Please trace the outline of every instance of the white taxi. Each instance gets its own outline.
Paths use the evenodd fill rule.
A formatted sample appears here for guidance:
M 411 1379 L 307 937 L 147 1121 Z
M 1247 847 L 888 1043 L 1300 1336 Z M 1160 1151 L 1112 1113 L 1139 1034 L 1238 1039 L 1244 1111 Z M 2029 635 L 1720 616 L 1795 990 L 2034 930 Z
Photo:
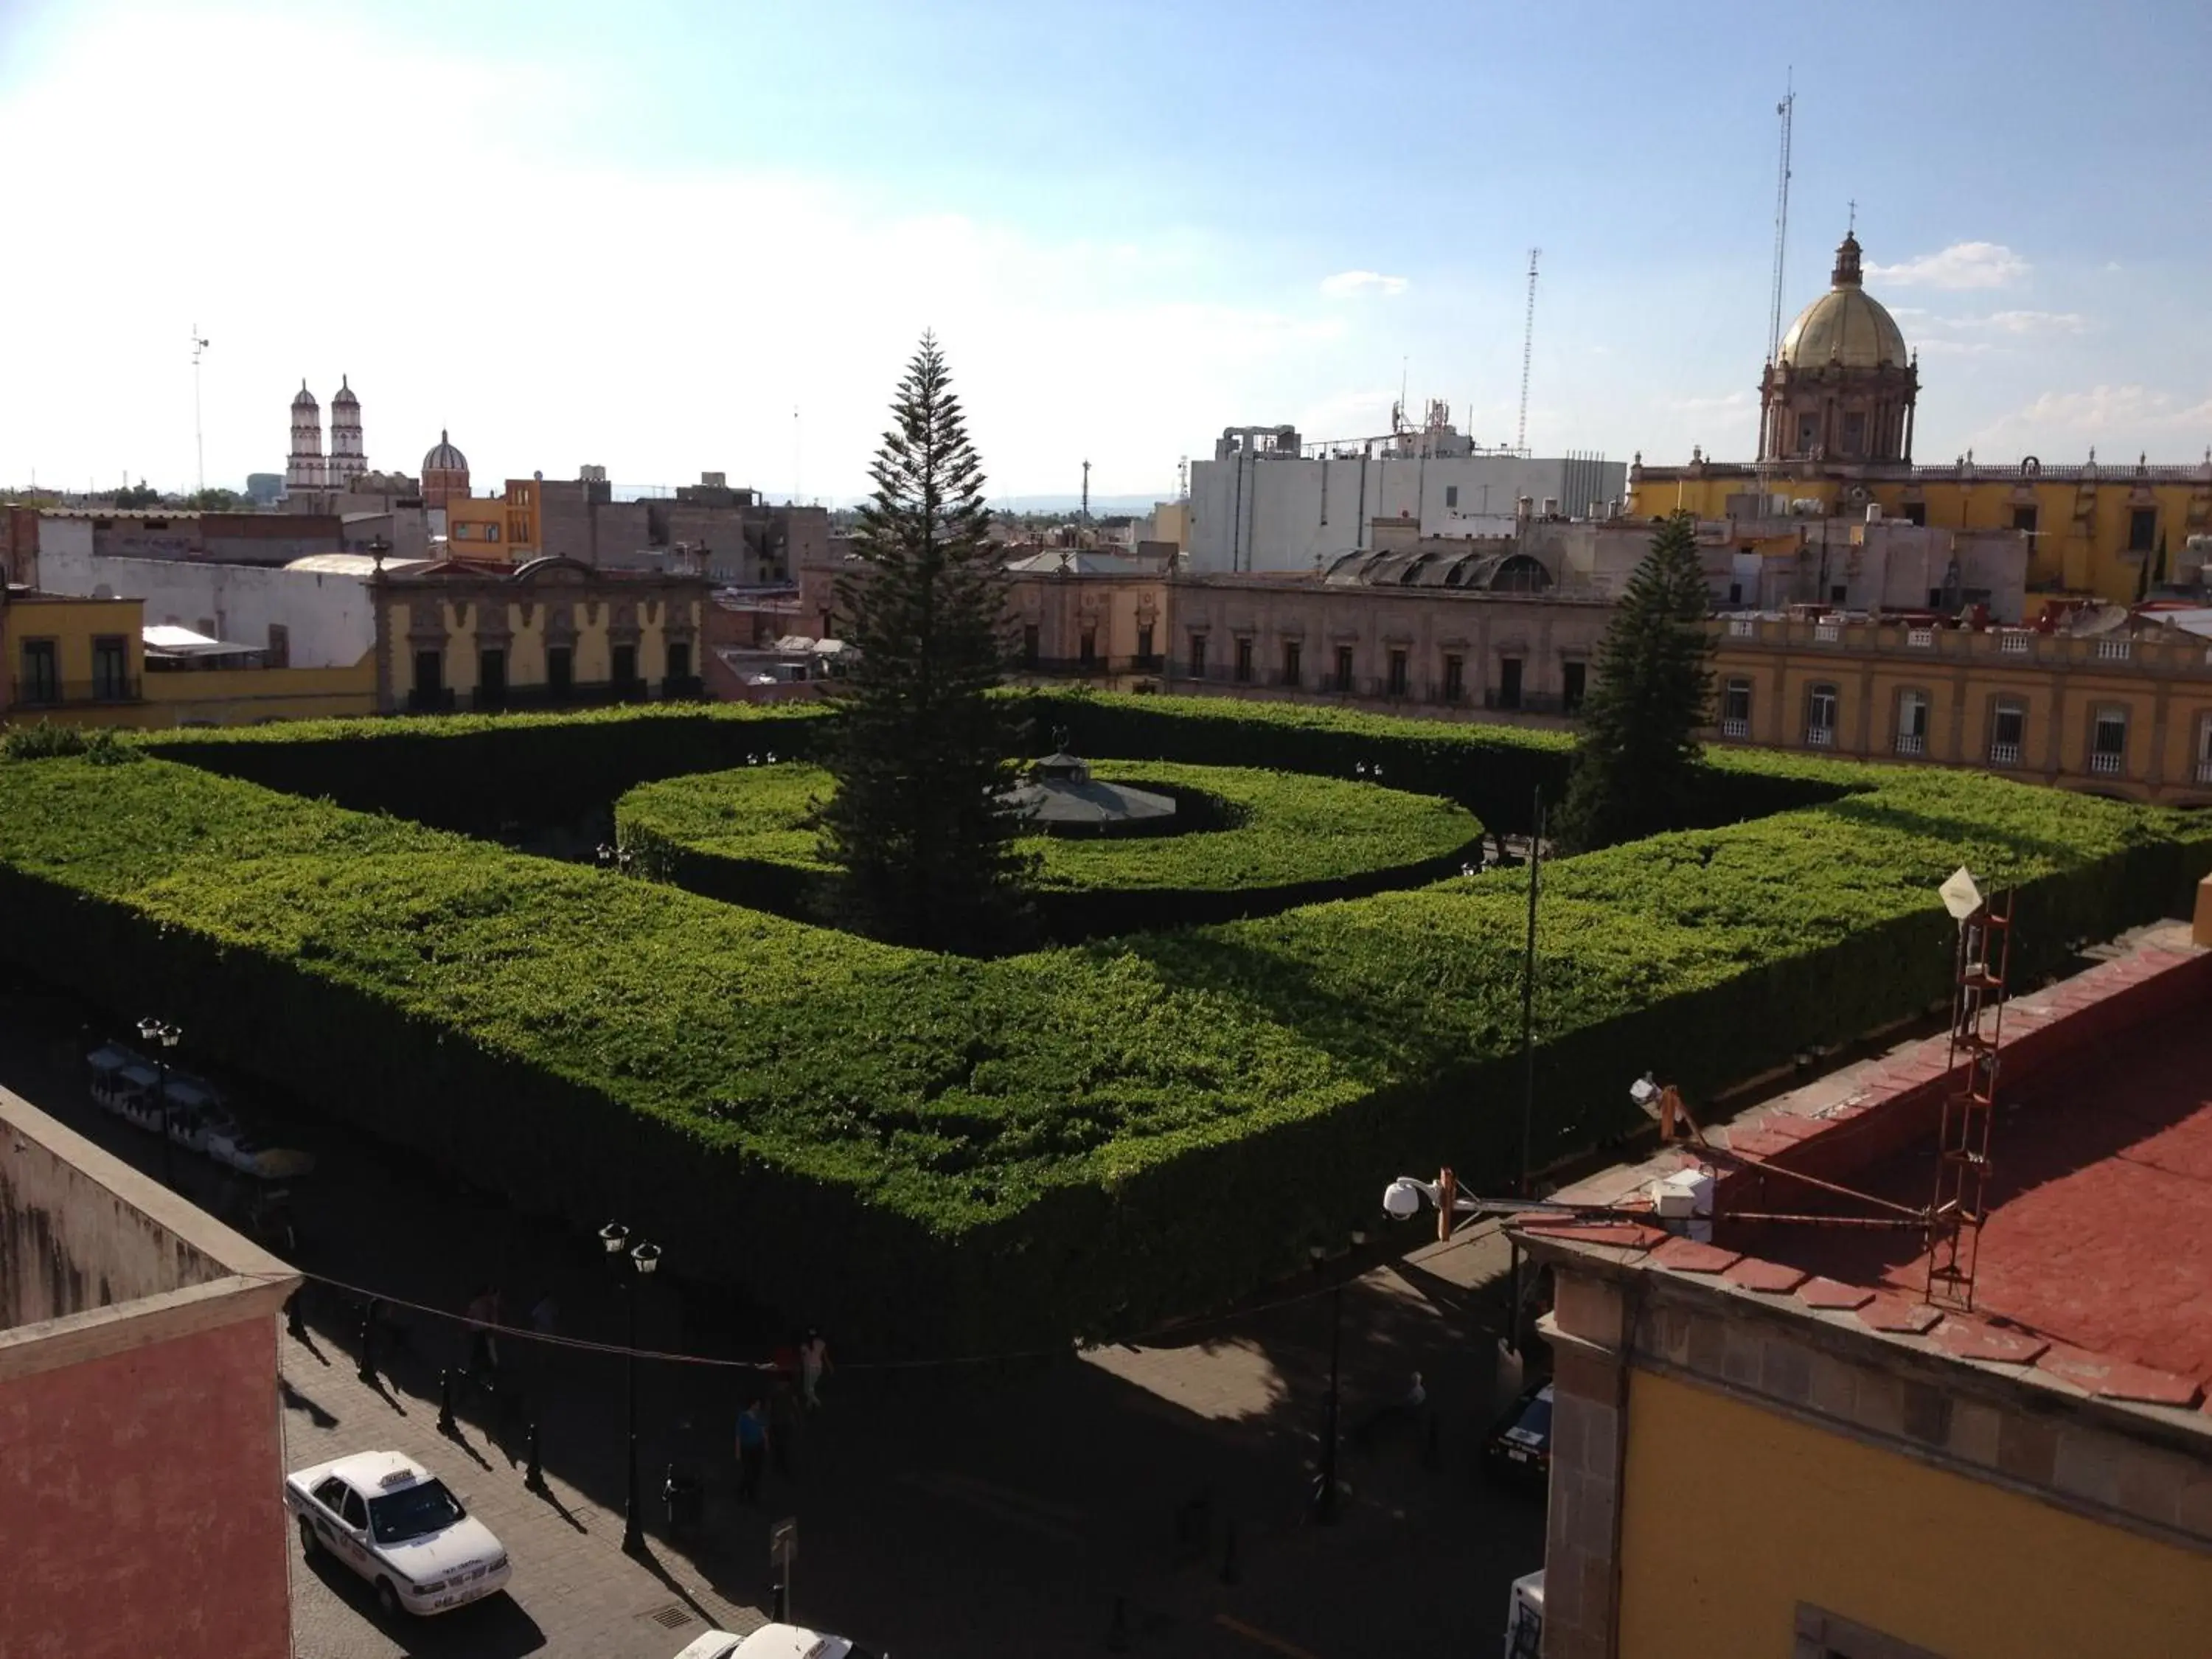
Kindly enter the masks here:
M 371 1451 L 343 1456 L 287 1475 L 283 1492 L 286 1507 L 295 1514 L 304 1554 L 311 1559 L 325 1552 L 374 1584 L 380 1613 L 438 1613 L 483 1598 L 505 1587 L 512 1574 L 508 1556 L 488 1526 L 469 1516 L 453 1493 L 422 1466 L 396 1451 Z
M 845 1639 L 788 1624 L 765 1624 L 743 1638 L 732 1632 L 714 1631 L 696 1638 L 678 1655 L 675 1659 L 875 1659 L 869 1650 Z

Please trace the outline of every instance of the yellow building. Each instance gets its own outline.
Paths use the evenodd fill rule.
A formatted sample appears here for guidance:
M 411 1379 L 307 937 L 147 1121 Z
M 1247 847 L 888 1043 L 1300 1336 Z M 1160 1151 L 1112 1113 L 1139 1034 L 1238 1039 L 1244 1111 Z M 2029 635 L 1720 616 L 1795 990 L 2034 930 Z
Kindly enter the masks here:
M 1860 247 L 1850 236 L 1839 249 L 1831 289 L 1800 314 L 1762 378 L 1759 442 L 1755 460 L 1721 461 L 1694 453 L 1688 465 L 1645 466 L 1639 454 L 1629 474 L 1631 514 L 1648 518 L 1684 509 L 1704 520 L 1751 516 L 1749 497 L 1767 508 L 1779 497 L 1784 511 L 1863 517 L 1869 507 L 1922 525 L 1961 530 L 2018 530 L 2030 536 L 2032 589 L 2131 601 L 2160 580 L 2196 580 L 2196 568 L 2212 557 L 2212 544 L 2191 545 L 2191 538 L 2212 536 L 2212 452 L 2197 465 L 2151 465 L 2145 457 L 2115 462 L 2048 463 L 2033 454 L 1993 465 L 1968 455 L 1950 465 L 1916 465 L 1911 456 L 1918 369 L 1893 317 L 1862 286 Z
M 1990 1194 L 1972 1196 L 1972 1277 L 1932 1279 L 1926 1226 L 1948 1036 L 1888 1056 L 1881 1069 L 1820 1080 L 1727 1127 L 1728 1158 L 1699 1152 L 1712 1220 L 1657 1225 L 1655 1212 L 1516 1226 L 1516 1237 L 1553 1273 L 1555 1302 L 1541 1328 L 1554 1360 L 1542 1650 L 1547 1659 L 2076 1659 L 2079 1656 L 2203 1654 L 2212 1630 L 2212 1419 L 2203 1408 L 2211 1365 L 2198 1299 L 2212 1291 L 2212 1243 L 2141 1183 L 2179 1176 L 2212 1141 L 2201 1080 L 2212 1043 L 2190 1014 L 2212 993 L 2212 958 L 2180 936 L 2003 1006 L 2003 1042 L 2034 1042 L 2038 1063 L 2019 1068 L 2020 1110 L 1998 1066 Z M 1613 1170 L 1554 1195 L 1574 1204 L 1613 1206 L 1662 1187 L 1698 1205 L 1678 1150 L 1636 1170 Z
M 488 709 L 702 696 L 700 635 L 711 583 L 702 575 L 604 571 L 573 560 L 544 556 L 514 567 L 450 560 L 402 574 L 382 574 L 371 580 L 376 624 L 375 677 L 377 708 L 386 712 Z
M 4 661 L 5 681 L 0 683 L 0 720 L 21 722 L 47 718 L 75 724 L 131 726 L 144 723 L 142 701 L 144 658 L 142 634 L 142 603 L 139 599 L 74 598 L 0 586 L 0 661 Z
M 543 544 L 541 487 L 539 481 L 509 479 L 501 495 L 480 497 L 461 495 L 450 495 L 445 505 L 448 544 L 453 556 L 478 561 L 492 560 L 520 564 L 537 556 Z
M 2149 621 L 2091 636 L 2013 629 L 1980 630 L 1891 625 L 1862 617 L 1824 620 L 1737 617 L 1716 619 L 1713 673 L 1716 720 L 1710 734 L 1723 741 L 1849 757 L 1942 763 L 2018 774 L 2022 779 L 2130 799 L 2191 805 L 2212 804 L 2212 672 L 2204 637 Z

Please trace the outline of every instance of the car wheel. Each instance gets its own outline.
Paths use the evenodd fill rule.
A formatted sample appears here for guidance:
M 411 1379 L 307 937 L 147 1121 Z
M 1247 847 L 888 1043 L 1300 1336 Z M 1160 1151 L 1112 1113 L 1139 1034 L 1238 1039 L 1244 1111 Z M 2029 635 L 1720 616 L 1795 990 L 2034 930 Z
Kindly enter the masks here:
M 380 1577 L 376 1580 L 375 1593 L 378 1611 L 380 1616 L 388 1620 L 397 1620 L 405 1610 L 390 1578 Z
M 312 1560 L 319 1554 L 320 1547 L 319 1540 L 310 1520 L 305 1516 L 299 1517 L 297 1524 L 301 1540 L 303 1558 Z

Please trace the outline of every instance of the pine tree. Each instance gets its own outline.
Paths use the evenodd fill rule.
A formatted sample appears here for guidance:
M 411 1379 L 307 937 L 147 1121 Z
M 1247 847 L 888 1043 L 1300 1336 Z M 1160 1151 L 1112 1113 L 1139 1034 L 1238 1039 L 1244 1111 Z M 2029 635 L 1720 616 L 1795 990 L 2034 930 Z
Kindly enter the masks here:
M 1689 818 L 1699 768 L 1698 730 L 1708 720 L 1711 643 L 1705 624 L 1711 605 L 1689 515 L 1679 513 L 1664 521 L 1626 587 L 1599 649 L 1596 684 L 1589 696 L 1559 829 L 1559 838 L 1571 850 L 1588 850 L 1676 827 Z
M 1024 860 L 1012 845 L 1018 821 L 1001 804 L 1017 731 L 1004 705 L 990 696 L 1005 664 L 1004 586 L 988 551 L 984 477 L 937 340 L 926 332 L 892 402 L 893 422 L 872 465 L 876 493 L 861 511 L 854 544 L 866 568 L 838 582 L 836 599 L 858 661 L 841 695 L 827 760 L 837 788 L 822 812 L 823 853 L 845 871 L 850 924 L 872 936 L 928 948 L 983 951 L 1008 943 L 1019 918 Z

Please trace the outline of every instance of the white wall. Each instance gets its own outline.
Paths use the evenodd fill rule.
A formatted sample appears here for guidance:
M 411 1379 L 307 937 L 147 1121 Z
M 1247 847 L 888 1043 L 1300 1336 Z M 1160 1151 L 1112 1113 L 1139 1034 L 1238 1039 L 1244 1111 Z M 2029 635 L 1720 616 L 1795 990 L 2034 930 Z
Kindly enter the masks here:
M 289 665 L 295 667 L 350 667 L 374 648 L 374 613 L 362 578 L 290 571 L 274 568 L 94 556 L 89 550 L 89 526 L 81 549 L 69 538 L 53 538 L 54 520 L 41 525 L 40 582 L 46 592 L 89 597 L 105 589 L 109 596 L 143 599 L 143 620 L 149 626 L 171 623 L 198 630 L 207 622 L 224 641 L 266 648 L 271 623 L 282 624 L 289 634 Z
M 1372 544 L 1368 527 L 1376 519 L 1418 520 L 1423 536 L 1469 536 L 1485 532 L 1524 495 L 1538 507 L 1552 497 L 1563 514 L 1587 514 L 1593 501 L 1566 500 L 1571 464 L 1565 460 L 1485 455 L 1452 458 L 1316 459 L 1267 456 L 1193 462 L 1191 563 L 1194 572 L 1310 571 L 1346 552 Z M 1626 494 L 1626 465 L 1601 462 L 1602 489 L 1582 491 L 1606 501 Z M 1571 464 L 1586 473 L 1592 463 Z

